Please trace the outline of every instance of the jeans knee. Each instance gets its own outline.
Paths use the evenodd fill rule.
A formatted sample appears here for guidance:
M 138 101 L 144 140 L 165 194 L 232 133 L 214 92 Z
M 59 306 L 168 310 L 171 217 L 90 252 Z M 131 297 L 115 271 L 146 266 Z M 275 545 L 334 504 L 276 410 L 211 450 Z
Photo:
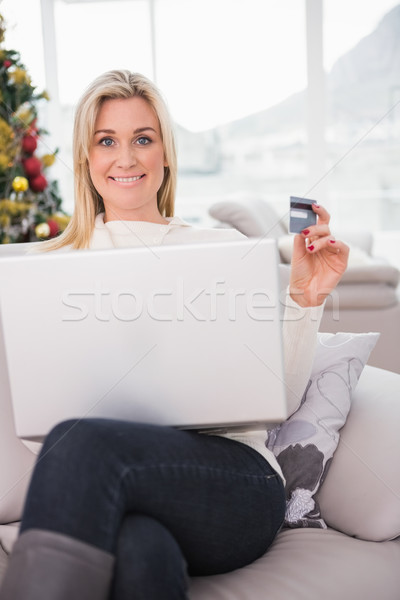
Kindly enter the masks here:
M 98 441 L 100 435 L 98 426 L 95 419 L 71 419 L 59 423 L 52 429 L 46 437 L 40 456 L 41 461 L 54 466 L 59 464 L 60 468 L 68 464 L 69 472 L 76 468 L 78 472 L 85 468 L 89 477 L 90 475 L 90 466 L 98 465 L 101 460 L 101 456 L 102 450 L 106 451 L 106 446 Z
M 70 431 L 78 426 L 79 420 L 77 419 L 70 419 L 61 422 L 54 426 L 47 435 L 44 442 L 44 446 L 54 446 L 67 437 Z

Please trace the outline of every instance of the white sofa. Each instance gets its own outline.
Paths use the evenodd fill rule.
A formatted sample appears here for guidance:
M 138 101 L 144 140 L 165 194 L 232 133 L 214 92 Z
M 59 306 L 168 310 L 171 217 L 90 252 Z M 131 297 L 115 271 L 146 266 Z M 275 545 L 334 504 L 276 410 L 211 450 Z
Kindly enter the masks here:
M 328 529 L 286 529 L 281 531 L 271 549 L 260 559 L 248 567 L 229 574 L 193 579 L 190 600 L 337 600 L 398 600 L 400 592 L 400 471 L 398 467 L 400 456 L 400 437 L 397 430 L 400 414 L 400 375 L 368 366 L 363 372 L 353 397 L 352 407 L 326 479 L 319 493 L 319 499 L 322 515 L 328 525 Z
M 261 559 L 246 567 L 228 574 L 191 579 L 189 596 L 191 600 L 335 600 L 397 600 L 400 596 L 400 472 L 400 437 L 397 432 L 400 419 L 400 375 L 368 366 L 363 371 L 353 399 L 352 408 L 328 474 L 319 494 L 322 515 L 328 525 L 328 529 L 287 529 L 280 532 L 271 549 Z M 2 419 L 0 424 L 1 456 L 0 483 L 0 518 L 4 524 L 0 526 L 0 580 L 5 571 L 8 555 L 16 538 L 23 498 L 35 456 L 14 436 L 11 410 L 5 406 L 4 385 L 1 390 Z
M 260 559 L 247 567 L 228 574 L 191 579 L 189 596 L 191 600 L 332 600 L 397 600 L 400 596 L 400 439 L 398 432 L 400 417 L 400 375 L 367 365 L 364 370 L 353 396 L 352 406 L 329 471 L 318 496 L 322 516 L 329 529 L 298 528 L 282 530 L 270 550 Z M 36 455 L 15 436 L 4 350 L 0 343 L 0 565 L 0 579 L 6 568 L 8 555 L 16 538 L 24 497 Z M 8 248 L 12 253 L 25 250 L 24 248 Z

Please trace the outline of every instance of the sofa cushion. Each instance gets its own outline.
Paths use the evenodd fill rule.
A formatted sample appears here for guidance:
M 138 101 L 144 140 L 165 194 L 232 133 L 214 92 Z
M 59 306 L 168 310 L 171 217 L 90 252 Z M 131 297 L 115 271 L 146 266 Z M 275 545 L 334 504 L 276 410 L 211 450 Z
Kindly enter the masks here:
M 369 264 L 359 265 L 355 265 L 350 269 L 346 270 L 342 278 L 341 283 L 352 283 L 385 284 L 394 288 L 396 288 L 399 282 L 400 271 L 397 268 L 381 259 L 374 258 Z
M 400 540 L 377 543 L 372 543 L 352 538 L 333 530 L 295 529 L 280 532 L 268 552 L 254 563 L 229 573 L 213 576 L 192 578 L 189 583 L 189 600 L 265 600 L 269 598 L 276 600 L 355 600 L 361 599 L 398 600 L 400 585 Z M 17 527 L 8 525 L 0 527 L 0 585 L 7 566 L 8 554 L 11 550 L 17 534 Z
M 339 432 L 346 420 L 351 404 L 351 396 L 369 356 L 379 337 L 378 333 L 354 334 L 349 333 L 327 334 L 319 333 L 310 381 L 298 410 L 288 419 L 269 433 L 268 446 L 276 456 L 286 480 L 286 489 L 287 505 L 285 520 L 285 525 L 291 527 L 326 527 L 317 502 L 314 497 L 327 473 L 339 440 Z
M 17 539 L 19 531 L 20 526 L 20 522 L 14 522 L 16 523 L 11 523 L 4 525 L 0 525 L 0 545 L 1 547 L 7 555 L 10 554 Z
M 354 310 L 386 309 L 397 305 L 399 301 L 395 288 L 384 283 L 352 283 L 340 282 L 336 289 L 334 289 L 327 299 L 325 306 L 325 310 L 332 310 L 334 320 L 339 320 L 340 316 L 340 312 L 347 309 Z
M 1 318 L 0 319 L 0 446 L 0 523 L 7 523 L 19 520 L 21 516 L 25 496 L 35 461 L 36 455 L 16 436 L 13 415 L 7 365 L 2 333 Z
M 341 438 L 331 467 L 325 481 L 318 494 L 318 501 L 325 520 L 328 525 L 351 536 L 366 540 L 381 541 L 400 536 L 400 471 L 399 467 L 400 447 L 399 425 L 400 421 L 400 378 L 399 374 L 367 366 L 353 395 L 352 407 L 346 423 L 341 433 Z
M 234 228 L 249 237 L 255 237 L 264 236 L 270 238 L 279 238 L 287 233 L 287 229 L 285 223 L 286 218 L 280 218 L 270 205 L 261 199 L 253 198 L 246 201 L 223 201 L 216 203 L 210 207 L 209 214 L 214 218 L 224 224 Z
M 190 600 L 339 600 L 398 600 L 400 587 L 400 541 L 392 541 L 376 544 L 354 539 L 332 530 L 308 529 L 282 530 L 266 554 L 254 563 L 230 573 L 208 577 L 192 578 L 189 593 Z

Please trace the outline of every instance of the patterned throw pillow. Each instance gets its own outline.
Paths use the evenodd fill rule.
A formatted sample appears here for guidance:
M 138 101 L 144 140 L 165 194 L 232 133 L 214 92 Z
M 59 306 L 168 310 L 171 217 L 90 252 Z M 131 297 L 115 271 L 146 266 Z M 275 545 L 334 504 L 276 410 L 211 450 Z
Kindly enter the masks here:
M 315 495 L 325 479 L 339 440 L 339 432 L 345 423 L 351 404 L 351 396 L 369 356 L 379 337 L 378 333 L 355 334 L 351 333 L 322 334 L 320 332 L 311 377 L 298 410 L 282 424 L 269 432 L 267 445 L 277 458 L 286 480 L 286 504 L 285 527 L 307 527 L 326 528 Z

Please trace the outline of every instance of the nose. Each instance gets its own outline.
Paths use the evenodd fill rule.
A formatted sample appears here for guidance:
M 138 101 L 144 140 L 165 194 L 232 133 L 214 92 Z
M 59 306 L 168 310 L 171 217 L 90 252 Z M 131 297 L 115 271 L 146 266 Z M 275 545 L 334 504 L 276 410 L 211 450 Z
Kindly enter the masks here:
M 116 166 L 122 169 L 126 170 L 136 165 L 137 163 L 136 155 L 135 150 L 131 144 L 122 144 L 119 149 L 119 152 L 116 161 Z

